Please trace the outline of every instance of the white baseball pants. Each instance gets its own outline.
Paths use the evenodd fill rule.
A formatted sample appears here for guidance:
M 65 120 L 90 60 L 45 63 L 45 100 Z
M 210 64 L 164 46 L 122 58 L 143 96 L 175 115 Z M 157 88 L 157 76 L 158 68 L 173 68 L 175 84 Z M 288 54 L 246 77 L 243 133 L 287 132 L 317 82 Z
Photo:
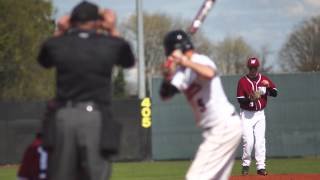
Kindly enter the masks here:
M 266 151 L 266 145 L 265 135 L 266 123 L 264 110 L 258 111 L 253 111 L 241 110 L 240 112 L 240 116 L 242 121 L 243 131 L 243 149 L 242 162 L 242 166 L 250 166 L 251 162 L 251 154 L 254 146 L 255 151 L 255 155 L 257 170 L 261 169 L 265 169 Z
M 242 130 L 241 129 L 241 122 L 239 116 L 235 115 L 218 123 L 218 124 L 210 129 L 204 131 L 202 135 L 204 139 L 202 143 L 199 147 L 194 160 L 186 175 L 186 180 L 227 180 L 229 177 L 234 163 L 235 157 L 235 152 L 240 142 Z

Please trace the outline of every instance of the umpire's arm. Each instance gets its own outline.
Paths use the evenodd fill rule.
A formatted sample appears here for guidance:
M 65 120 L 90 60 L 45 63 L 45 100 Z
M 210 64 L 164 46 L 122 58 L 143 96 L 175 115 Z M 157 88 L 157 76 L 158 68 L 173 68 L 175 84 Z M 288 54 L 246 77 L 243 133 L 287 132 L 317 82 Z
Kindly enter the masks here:
M 125 68 L 130 68 L 134 66 L 135 64 L 135 59 L 131 48 L 128 42 L 123 39 L 120 39 L 120 47 L 118 52 L 119 58 L 117 64 L 117 65 L 121 66 Z
M 38 59 L 37 59 L 40 65 L 46 68 L 49 68 L 53 66 L 53 63 L 49 55 L 48 48 L 48 41 L 46 41 L 46 42 L 42 44 L 38 57 Z

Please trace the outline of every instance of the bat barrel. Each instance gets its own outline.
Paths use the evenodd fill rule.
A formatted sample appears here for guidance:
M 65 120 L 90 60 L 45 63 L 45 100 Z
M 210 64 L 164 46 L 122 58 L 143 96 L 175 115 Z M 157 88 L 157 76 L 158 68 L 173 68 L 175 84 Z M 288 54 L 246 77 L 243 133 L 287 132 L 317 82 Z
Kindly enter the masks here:
M 213 5 L 215 1 L 216 0 L 206 0 L 203 4 L 199 11 L 198 12 L 196 16 L 192 22 L 192 23 L 188 30 L 189 34 L 193 35 L 199 28 L 209 12 Z

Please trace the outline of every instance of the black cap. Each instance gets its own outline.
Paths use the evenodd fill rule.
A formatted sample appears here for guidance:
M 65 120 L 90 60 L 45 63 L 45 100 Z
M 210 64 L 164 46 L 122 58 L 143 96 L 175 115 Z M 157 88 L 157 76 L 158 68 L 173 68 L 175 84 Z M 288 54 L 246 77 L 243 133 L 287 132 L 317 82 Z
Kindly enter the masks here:
M 75 6 L 73 10 L 72 10 L 70 22 L 73 23 L 83 23 L 88 21 L 92 21 L 101 19 L 101 17 L 99 14 L 99 10 L 98 6 L 92 3 L 85 1 L 84 1 Z

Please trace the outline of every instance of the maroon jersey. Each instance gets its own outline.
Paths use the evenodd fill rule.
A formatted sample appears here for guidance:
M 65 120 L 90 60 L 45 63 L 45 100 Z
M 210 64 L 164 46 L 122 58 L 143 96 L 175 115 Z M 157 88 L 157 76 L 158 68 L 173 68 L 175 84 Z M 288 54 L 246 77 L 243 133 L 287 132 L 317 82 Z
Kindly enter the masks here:
M 256 80 L 255 78 L 255 80 L 250 79 L 248 76 L 244 76 L 239 80 L 237 90 L 237 98 L 248 98 L 250 93 L 254 91 L 260 91 L 261 89 L 265 89 L 265 93 L 261 94 L 261 98 L 259 99 L 255 102 L 251 102 L 248 104 L 240 104 L 240 108 L 243 109 L 251 111 L 257 111 L 261 110 L 265 108 L 267 104 L 267 97 L 271 89 L 276 89 L 276 87 L 274 83 L 265 76 L 264 76 L 259 73 L 258 72 Z M 265 88 L 263 84 L 261 82 L 266 79 L 269 83 L 269 87 Z
M 35 180 L 47 180 L 47 163 L 48 155 L 41 145 L 43 143 L 42 142 L 41 138 L 37 137 L 38 138 L 35 138 L 31 145 L 29 145 L 24 153 L 22 162 L 18 172 L 18 179 Z

